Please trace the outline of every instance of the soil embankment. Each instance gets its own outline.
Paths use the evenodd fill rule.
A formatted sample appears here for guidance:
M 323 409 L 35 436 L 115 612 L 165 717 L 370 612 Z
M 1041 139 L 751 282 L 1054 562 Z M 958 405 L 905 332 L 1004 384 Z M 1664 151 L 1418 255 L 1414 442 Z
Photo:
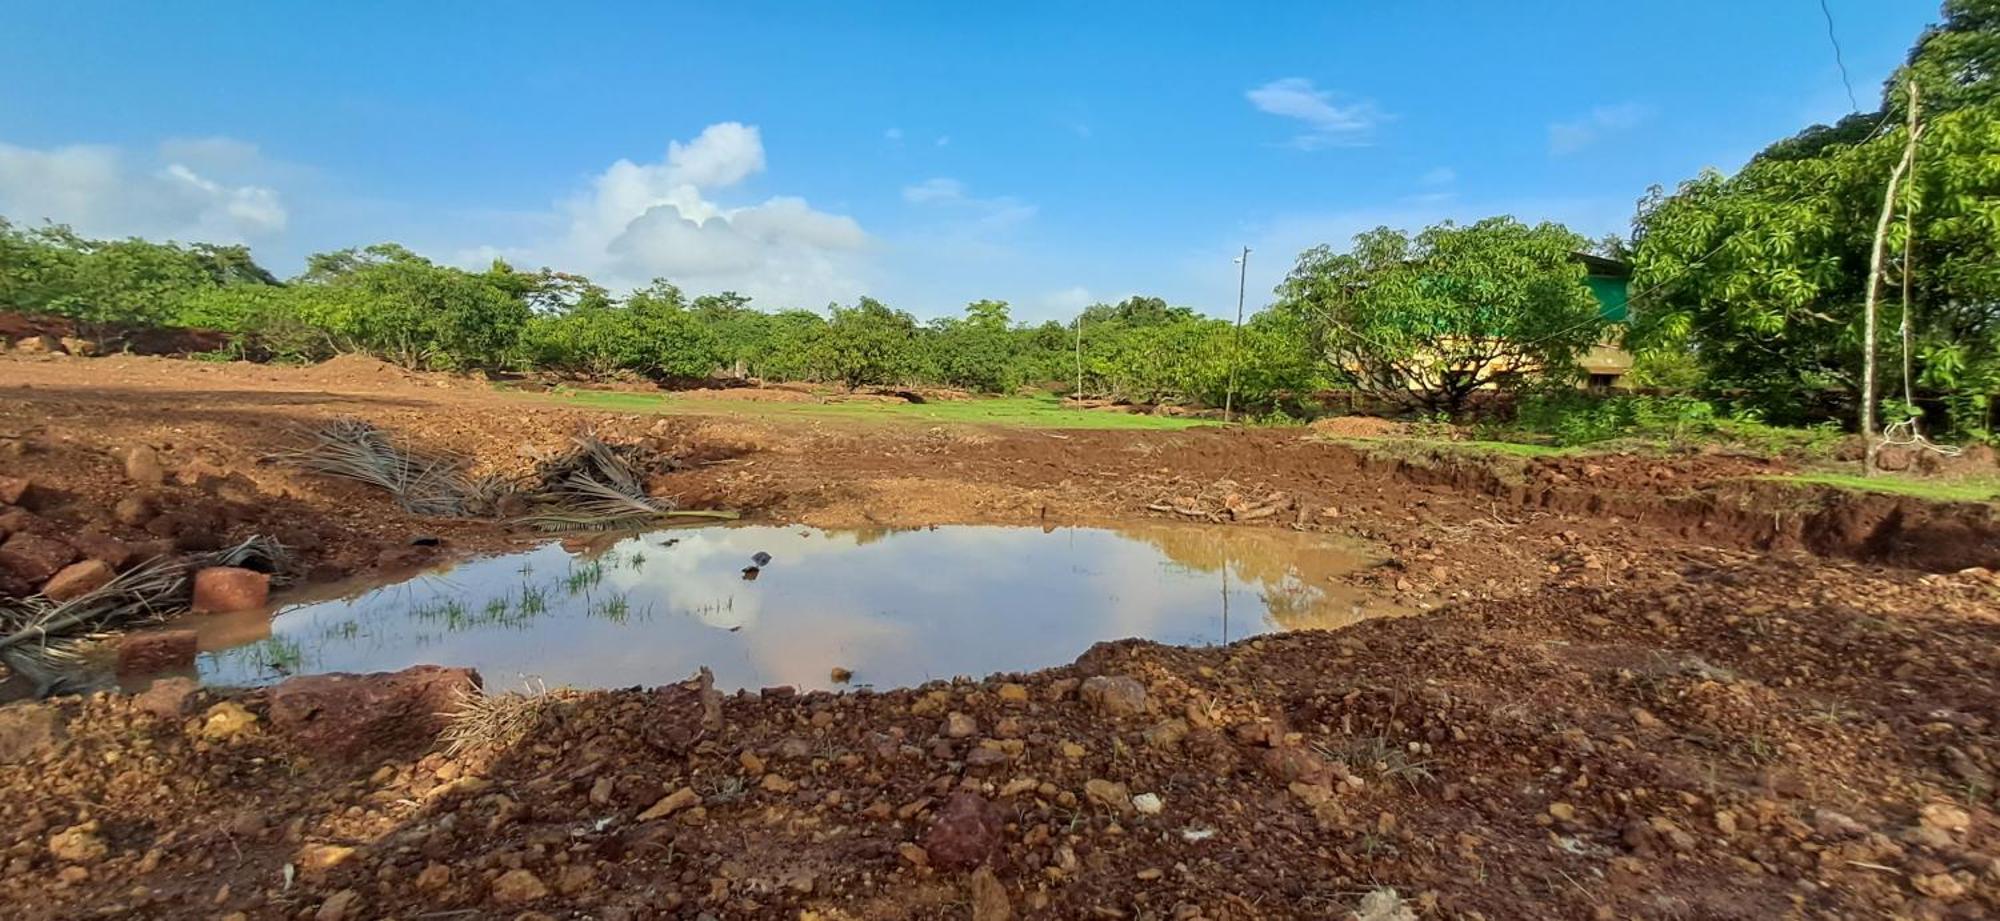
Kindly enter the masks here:
M 411 518 L 381 496 L 274 462 L 309 424 L 351 415 L 491 473 L 524 474 L 581 426 L 679 460 L 651 485 L 687 506 L 726 505 L 761 520 L 839 526 L 1165 517 L 1338 532 L 1379 543 L 1391 560 L 1354 581 L 1427 615 L 1202 649 L 1111 643 L 1060 669 L 876 693 L 714 695 L 697 686 L 554 695 L 518 737 L 445 755 L 432 714 L 454 675 L 240 693 L 183 688 L 0 708 L 0 902 L 9 917 L 367 917 L 1344 918 L 1368 898 L 1374 918 L 1978 918 L 1999 911 L 2000 585 L 1988 570 L 1999 556 L 1992 508 L 1802 494 L 1755 481 L 1768 463 L 1731 457 L 1567 459 L 1492 464 L 1450 457 L 1392 458 L 1288 431 L 1068 432 L 597 414 L 353 360 L 316 368 L 0 356 L 0 474 L 28 482 L 0 526 L 92 548 L 195 550 L 258 532 L 296 548 L 305 579 L 322 579 L 532 541 L 493 523 Z

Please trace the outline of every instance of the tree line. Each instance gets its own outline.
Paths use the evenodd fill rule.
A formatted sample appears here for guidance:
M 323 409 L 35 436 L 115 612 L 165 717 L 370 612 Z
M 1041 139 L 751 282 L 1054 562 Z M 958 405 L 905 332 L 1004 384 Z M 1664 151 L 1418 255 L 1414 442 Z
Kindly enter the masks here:
M 1924 100 L 1922 142 L 1891 228 L 1887 314 L 1892 352 L 1885 364 L 1910 370 L 1909 412 L 1971 436 L 1989 435 L 2000 367 L 2000 0 L 1949 0 L 1887 84 L 1878 108 L 1774 142 L 1733 175 L 1710 171 L 1643 197 L 1630 236 L 1595 244 L 1564 227 L 1498 217 L 1413 231 L 1382 228 L 1301 254 L 1271 303 L 1241 328 L 1151 296 L 1091 306 L 1067 322 L 1015 323 L 1005 302 L 977 300 L 957 315 L 925 322 L 870 297 L 818 311 L 760 309 L 733 292 L 689 296 L 665 279 L 619 297 L 580 275 L 495 264 L 480 272 L 438 264 L 393 243 L 313 255 L 299 277 L 278 280 L 240 246 L 86 239 L 59 225 L 19 226 L 0 218 L 0 309 L 61 314 L 89 329 L 174 325 L 226 331 L 245 356 L 307 360 L 364 351 L 413 368 L 534 370 L 579 375 L 633 374 L 679 383 L 725 371 L 770 380 L 866 385 L 939 385 L 998 394 L 1029 386 L 1144 402 L 1220 405 L 1234 377 L 1239 403 L 1260 412 L 1292 407 L 1324 387 L 1350 388 L 1427 413 L 1458 414 L 1480 390 L 1574 387 L 1580 353 L 1616 338 L 1639 355 L 1632 382 L 1694 393 L 1775 421 L 1801 422 L 1856 393 L 1870 250 L 1888 173 L 1907 140 L 1904 87 L 1916 83 Z M 1631 263 L 1630 324 L 1610 324 L 1587 288 L 1576 253 L 1593 248 Z

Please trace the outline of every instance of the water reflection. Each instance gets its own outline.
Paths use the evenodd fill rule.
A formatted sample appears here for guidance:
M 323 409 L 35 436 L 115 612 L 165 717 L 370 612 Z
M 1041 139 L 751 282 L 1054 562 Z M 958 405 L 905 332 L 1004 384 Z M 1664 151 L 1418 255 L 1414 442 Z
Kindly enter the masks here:
M 966 526 L 913 530 L 824 531 L 797 527 L 712 527 L 552 544 L 517 555 L 480 560 L 387 586 L 347 586 L 343 597 L 291 598 L 277 615 L 192 618 L 203 637 L 202 677 L 214 683 L 258 685 L 295 673 L 390 670 L 424 662 L 474 666 L 499 687 L 533 676 L 553 685 L 608 687 L 661 684 L 708 664 L 723 687 L 829 687 L 833 667 L 851 669 L 858 684 L 908 685 L 939 677 L 1034 669 L 1069 661 L 1096 641 L 1137 636 L 1185 645 L 1218 643 L 1272 630 L 1337 627 L 1395 611 L 1334 578 L 1373 562 L 1352 545 L 1328 537 L 1279 531 L 1160 525 L 1115 530 L 1075 527 L 1054 529 Z M 772 557 L 749 581 L 743 571 L 760 551 Z

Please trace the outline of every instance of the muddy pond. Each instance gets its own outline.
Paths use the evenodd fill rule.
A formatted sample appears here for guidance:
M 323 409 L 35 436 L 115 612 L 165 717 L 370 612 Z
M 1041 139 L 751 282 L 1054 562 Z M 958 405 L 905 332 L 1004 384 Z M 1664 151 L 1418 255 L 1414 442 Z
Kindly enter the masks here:
M 274 610 L 183 618 L 201 636 L 198 677 L 211 684 L 258 686 L 295 674 L 392 670 L 423 663 L 474 667 L 495 690 L 537 681 L 551 687 L 651 686 L 679 680 L 706 664 L 721 688 L 907 686 L 938 678 L 1030 670 L 1067 663 L 1099 641 L 1136 637 L 1177 644 L 1218 644 L 1269 631 L 1338 627 L 1399 611 L 1340 578 L 1378 561 L 1359 546 L 1335 537 L 1281 531 L 1161 525 L 1117 528 L 957 526 L 904 530 L 832 530 L 769 526 L 707 527 L 559 542 L 516 554 L 479 559 L 385 583 L 325 586 L 280 600 Z

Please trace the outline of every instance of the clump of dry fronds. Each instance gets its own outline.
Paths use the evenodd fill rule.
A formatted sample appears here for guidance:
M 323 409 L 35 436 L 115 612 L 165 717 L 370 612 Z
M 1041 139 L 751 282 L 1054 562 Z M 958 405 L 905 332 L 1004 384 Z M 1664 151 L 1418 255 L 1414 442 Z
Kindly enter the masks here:
M 413 514 L 436 517 L 463 517 L 490 512 L 498 498 L 513 488 L 503 479 L 491 476 L 474 478 L 467 475 L 463 459 L 430 455 L 398 443 L 368 422 L 352 418 L 336 420 L 311 432 L 311 445 L 289 456 L 307 469 L 372 485 L 389 492 L 403 509 Z
M 536 726 L 553 699 L 544 685 L 537 680 L 524 684 L 523 690 L 490 694 L 479 688 L 462 688 L 457 691 L 453 708 L 440 738 L 446 744 L 445 755 L 451 757 L 486 748 L 506 748 L 518 743 Z
M 572 449 L 548 465 L 537 499 L 537 507 L 519 521 L 547 531 L 606 530 L 642 527 L 666 518 L 689 517 L 729 519 L 737 517 L 735 512 L 678 509 L 673 501 L 648 495 L 643 482 L 641 457 L 636 446 L 614 446 L 587 432 L 574 438 Z

